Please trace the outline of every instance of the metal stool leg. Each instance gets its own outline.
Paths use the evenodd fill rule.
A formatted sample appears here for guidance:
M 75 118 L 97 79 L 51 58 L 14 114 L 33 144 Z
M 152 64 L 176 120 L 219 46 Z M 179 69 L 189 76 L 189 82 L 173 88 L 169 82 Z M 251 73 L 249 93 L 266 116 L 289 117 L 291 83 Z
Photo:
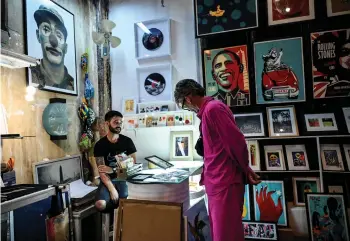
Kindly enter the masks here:
M 110 214 L 108 213 L 102 213 L 102 240 L 100 241 L 109 241 L 109 235 L 110 219 Z

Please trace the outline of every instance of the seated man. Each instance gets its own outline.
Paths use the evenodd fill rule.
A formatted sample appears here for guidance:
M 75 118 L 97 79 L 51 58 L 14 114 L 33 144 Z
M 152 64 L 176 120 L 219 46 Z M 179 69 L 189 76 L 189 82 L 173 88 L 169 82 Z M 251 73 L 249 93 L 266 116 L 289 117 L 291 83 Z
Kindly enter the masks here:
M 121 134 L 120 135 L 123 116 L 119 111 L 109 111 L 105 116 L 105 122 L 108 127 L 108 131 L 107 135 L 103 137 L 95 144 L 94 153 L 101 181 L 98 188 L 95 200 L 96 200 L 95 205 L 98 210 L 102 212 L 109 212 L 118 207 L 119 202 L 119 198 L 127 198 L 128 192 L 126 181 L 118 180 L 116 177 L 115 169 L 118 156 L 123 153 L 131 157 L 136 161 L 136 149 L 132 140 L 128 137 Z

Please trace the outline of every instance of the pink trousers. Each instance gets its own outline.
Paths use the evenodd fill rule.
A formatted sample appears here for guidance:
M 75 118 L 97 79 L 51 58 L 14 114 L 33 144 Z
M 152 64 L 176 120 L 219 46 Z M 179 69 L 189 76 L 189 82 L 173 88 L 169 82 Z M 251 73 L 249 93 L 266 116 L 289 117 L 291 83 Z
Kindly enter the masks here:
M 244 233 L 242 221 L 242 214 L 244 202 L 244 190 L 245 192 L 244 184 L 232 184 L 232 185 L 220 192 L 216 194 L 212 195 L 208 195 L 209 214 L 211 231 L 212 241 L 244 241 Z

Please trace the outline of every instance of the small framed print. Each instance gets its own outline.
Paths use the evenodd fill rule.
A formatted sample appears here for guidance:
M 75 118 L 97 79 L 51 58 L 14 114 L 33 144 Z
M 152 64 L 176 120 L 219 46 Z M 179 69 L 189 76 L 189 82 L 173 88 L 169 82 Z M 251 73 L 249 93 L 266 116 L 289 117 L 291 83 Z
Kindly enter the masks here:
M 174 165 L 168 162 L 157 156 L 153 155 L 154 156 L 145 157 L 145 161 L 146 160 L 163 169 L 167 169 L 173 167 Z
M 137 98 L 133 97 L 123 97 L 122 100 L 122 113 L 125 114 L 136 114 L 136 110 Z
M 288 23 L 302 21 L 311 20 L 315 18 L 314 0 L 291 0 L 287 1 L 283 0 L 278 1 L 272 0 L 267 0 L 268 10 L 268 24 L 271 25 L 283 24 Z
M 170 134 L 170 160 L 173 161 L 181 161 L 179 160 L 186 161 L 192 161 L 193 159 L 193 132 L 191 131 L 172 131 Z
M 333 113 L 325 113 L 323 114 L 307 114 L 305 115 L 305 119 L 307 130 L 308 131 L 336 131 L 338 130 L 336 121 L 335 117 Z
M 317 193 L 321 191 L 320 181 L 319 178 L 313 177 L 293 177 L 293 188 L 294 200 L 294 204 L 298 206 L 305 206 L 305 193 L 311 193 L 309 192 Z
M 296 118 L 294 106 L 286 106 L 282 107 L 267 107 L 267 116 L 269 132 L 269 136 L 272 137 L 298 136 L 299 134 Z
M 340 150 L 340 146 L 337 144 L 324 144 L 320 146 L 321 152 L 321 157 L 323 168 L 324 170 L 329 171 L 344 171 L 344 167 L 342 159 Z
M 235 121 L 237 126 L 244 135 L 246 137 L 250 137 L 263 136 L 265 135 L 263 122 L 263 118 L 262 113 L 250 113 L 248 114 L 236 114 L 234 115 Z
M 350 107 L 346 107 L 342 108 L 346 124 L 349 134 L 350 132 Z
M 138 127 L 138 117 L 136 116 L 124 116 L 123 121 L 123 125 L 124 129 L 134 129 Z
M 328 192 L 331 193 L 344 193 L 344 186 L 342 185 L 328 185 Z
M 171 23 L 171 19 L 157 19 L 153 20 L 140 22 L 134 24 L 135 40 L 135 52 L 135 56 L 138 60 L 145 59 L 163 57 L 171 55 L 171 29 L 170 31 Z
M 285 170 L 285 166 L 284 159 L 283 149 L 282 145 L 272 145 L 270 146 L 264 146 L 265 154 L 266 170 L 270 171 L 274 171 Z
M 348 145 L 343 145 L 343 149 L 344 149 L 345 156 L 347 163 L 347 167 L 350 172 L 350 144 L 346 144 Z
M 286 145 L 285 148 L 286 148 L 288 165 L 288 169 L 291 170 L 309 170 L 309 164 L 306 151 L 305 145 Z
M 243 221 L 243 225 L 244 231 L 245 240 L 278 240 L 278 236 L 277 225 L 276 223 L 266 222 L 261 222 L 253 221 L 255 222 L 247 221 Z
M 258 141 L 254 140 L 255 141 L 249 141 L 251 140 L 247 141 L 247 146 L 249 157 L 249 165 L 251 169 L 255 171 L 259 171 L 260 169 L 260 153 L 259 148 Z
M 328 17 L 337 16 L 341 15 L 350 14 L 350 2 L 346 0 L 327 0 L 327 15 Z

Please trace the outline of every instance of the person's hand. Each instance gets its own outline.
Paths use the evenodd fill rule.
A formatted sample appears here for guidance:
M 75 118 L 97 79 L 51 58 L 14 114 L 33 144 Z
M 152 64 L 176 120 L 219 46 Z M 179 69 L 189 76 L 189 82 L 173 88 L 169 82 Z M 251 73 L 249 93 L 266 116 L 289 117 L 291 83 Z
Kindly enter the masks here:
M 105 173 L 109 174 L 113 173 L 113 169 L 111 167 L 103 165 L 99 165 L 101 166 L 98 166 L 98 169 L 99 173 Z
M 260 177 L 260 176 L 255 173 L 251 168 L 248 172 L 248 183 L 254 185 L 256 185 L 260 183 L 261 182 Z
M 117 203 L 118 199 L 119 199 L 119 195 L 116 189 L 114 187 L 114 189 L 110 191 L 110 197 L 113 202 L 113 203 Z

